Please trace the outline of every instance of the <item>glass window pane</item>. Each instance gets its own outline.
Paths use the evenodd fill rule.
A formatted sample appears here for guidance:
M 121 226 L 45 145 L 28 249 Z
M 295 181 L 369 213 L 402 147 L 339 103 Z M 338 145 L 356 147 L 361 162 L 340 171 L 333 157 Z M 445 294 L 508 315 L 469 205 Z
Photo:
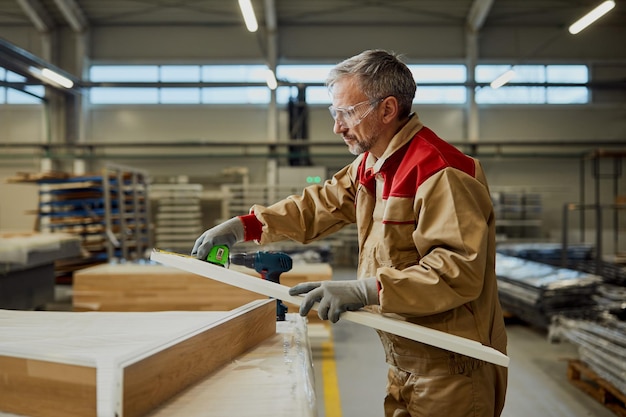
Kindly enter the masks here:
M 547 103 L 552 104 L 572 104 L 589 103 L 589 95 L 587 87 L 547 87 Z
M 476 82 L 485 83 L 489 83 L 510 69 L 511 69 L 511 65 L 477 65 L 475 69 L 475 78 Z
M 159 102 L 166 104 L 200 104 L 200 88 L 161 88 L 160 91 L 161 97 Z
M 90 80 L 94 82 L 157 82 L 159 75 L 158 66 L 154 65 L 99 65 L 90 67 Z
M 588 67 L 584 65 L 547 65 L 547 81 L 550 82 L 579 83 L 584 83 L 588 82 Z
M 440 83 L 448 82 L 452 83 L 459 82 L 465 82 L 467 79 L 467 73 L 465 65 L 408 65 L 418 85 L 418 89 L 420 83 L 429 82 L 442 82 Z
M 547 104 L 589 103 L 589 90 L 585 87 L 514 87 L 509 85 L 496 90 L 485 88 L 477 89 L 476 99 L 477 103 L 514 103 Z M 520 65 L 513 68 L 516 74 L 511 82 L 552 83 L 586 83 L 588 79 L 588 67 L 584 65 Z M 478 65 L 476 69 L 476 82 L 491 82 L 508 69 L 511 66 L 489 65 Z
M 545 66 L 541 65 L 517 65 L 513 67 L 514 73 L 515 71 L 515 76 L 511 82 L 523 82 L 542 83 L 546 81 L 545 72 Z
M 6 81 L 11 82 L 25 82 L 26 80 L 27 79 L 23 76 L 18 74 L 11 71 L 7 71 L 6 76 Z
M 306 99 L 307 103 L 312 104 L 328 104 L 330 105 L 332 101 L 327 86 L 314 86 L 312 87 L 307 87 L 306 92 Z
M 266 82 L 266 76 L 267 66 L 263 65 L 208 65 L 202 67 L 202 81 L 207 82 L 218 82 L 222 81 L 227 82 Z
M 160 67 L 160 81 L 169 82 L 200 82 L 200 66 L 194 65 L 164 65 Z
M 6 74 L 6 70 L 4 68 L 0 67 L 0 80 L 5 80 Z
M 214 88 L 202 88 L 202 103 L 209 104 L 242 104 L 246 103 L 251 104 L 265 104 L 270 102 L 270 90 L 265 87 L 216 87 Z
M 158 104 L 158 88 L 109 88 L 95 87 L 90 89 L 90 102 L 96 104 Z
M 22 91 L 17 90 L 10 88 L 7 91 L 6 103 L 11 104 L 37 104 L 41 103 L 41 99 L 33 96 Z
M 2 87 L 0 87 L 0 104 L 4 104 L 6 100 L 5 98 L 6 94 L 6 88 Z
M 461 86 L 447 87 L 431 86 L 433 87 L 425 86 L 421 86 L 418 84 L 416 95 L 414 103 L 445 104 L 456 104 L 465 103 L 467 94 L 466 93 L 465 87 Z
M 335 66 L 333 65 L 279 65 L 276 70 L 277 78 L 291 82 L 319 82 L 324 83 L 330 70 Z
M 477 89 L 475 98 L 477 103 L 483 104 L 494 103 L 523 104 L 540 104 L 545 103 L 545 88 L 541 87 L 502 87 L 498 89 L 493 89 L 489 87 Z
M 45 87 L 40 85 L 33 85 L 31 86 L 26 86 L 25 89 L 41 98 L 45 97 Z

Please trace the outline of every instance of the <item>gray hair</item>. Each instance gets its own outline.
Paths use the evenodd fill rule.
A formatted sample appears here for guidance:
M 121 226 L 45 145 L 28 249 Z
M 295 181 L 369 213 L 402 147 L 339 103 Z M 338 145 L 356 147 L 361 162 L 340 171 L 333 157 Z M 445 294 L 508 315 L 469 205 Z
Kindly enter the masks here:
M 336 65 L 330 72 L 325 82 L 331 92 L 335 83 L 347 77 L 354 77 L 362 90 L 371 101 L 393 96 L 399 101 L 399 117 L 404 118 L 410 114 L 412 105 L 416 90 L 416 83 L 411 72 L 405 63 L 401 61 L 399 55 L 382 50 L 367 50 L 343 61 Z

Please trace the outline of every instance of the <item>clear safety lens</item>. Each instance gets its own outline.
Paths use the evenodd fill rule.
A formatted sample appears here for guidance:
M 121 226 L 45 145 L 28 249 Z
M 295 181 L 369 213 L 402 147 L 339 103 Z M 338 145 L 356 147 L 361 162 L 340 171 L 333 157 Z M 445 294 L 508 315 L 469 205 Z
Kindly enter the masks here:
M 335 107 L 331 105 L 329 108 L 330 113 L 334 120 L 335 120 L 347 128 L 352 128 L 361 123 L 363 119 L 369 115 L 382 100 L 382 98 L 374 101 L 367 100 L 351 106 L 343 107 Z

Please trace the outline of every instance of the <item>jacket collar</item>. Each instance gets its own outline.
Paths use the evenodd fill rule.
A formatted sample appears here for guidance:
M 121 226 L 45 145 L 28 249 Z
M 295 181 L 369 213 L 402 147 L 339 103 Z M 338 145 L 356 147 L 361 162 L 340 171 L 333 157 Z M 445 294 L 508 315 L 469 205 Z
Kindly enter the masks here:
M 366 164 L 366 168 L 372 168 L 374 174 L 378 173 L 385 163 L 387 159 L 409 142 L 423 126 L 416 113 L 411 113 L 407 122 L 394 136 L 390 142 L 383 155 L 377 160 L 375 156 L 368 152 Z

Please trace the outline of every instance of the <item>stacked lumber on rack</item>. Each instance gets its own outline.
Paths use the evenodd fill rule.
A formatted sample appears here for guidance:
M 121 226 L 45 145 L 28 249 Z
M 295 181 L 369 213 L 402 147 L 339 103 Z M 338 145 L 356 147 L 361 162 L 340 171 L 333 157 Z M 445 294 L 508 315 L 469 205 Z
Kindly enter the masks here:
M 28 416 L 51 417 L 95 416 L 100 417 L 136 417 L 143 416 L 188 387 L 194 384 L 276 333 L 275 306 L 271 300 L 258 300 L 229 312 L 94 313 L 44 312 L 0 310 L 0 390 L 0 411 Z M 268 374 L 286 375 L 289 370 L 271 369 Z M 281 338 L 277 354 L 283 355 L 284 347 Z M 205 402 L 202 409 L 210 410 L 211 406 Z M 241 407 L 242 403 L 238 400 L 234 407 Z M 257 385 L 269 384 L 267 380 Z M 175 416 L 189 415 L 181 412 Z M 242 373 L 239 378 L 247 379 Z

